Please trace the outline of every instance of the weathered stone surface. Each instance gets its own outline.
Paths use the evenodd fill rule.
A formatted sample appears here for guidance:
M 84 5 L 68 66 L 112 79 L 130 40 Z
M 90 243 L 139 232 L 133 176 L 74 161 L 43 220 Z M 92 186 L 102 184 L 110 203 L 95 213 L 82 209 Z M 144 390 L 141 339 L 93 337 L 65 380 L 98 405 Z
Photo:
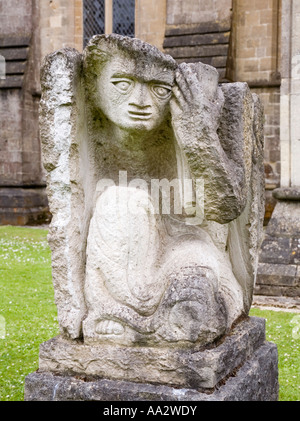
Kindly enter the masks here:
M 219 44 L 217 45 L 210 45 L 212 46 L 207 45 L 193 46 L 170 48 L 165 48 L 165 52 L 172 55 L 175 59 L 179 58 L 192 57 L 197 58 L 212 56 L 227 56 L 228 52 L 228 44 Z
M 22 37 L 21 36 L 18 44 L 17 39 L 10 41 L 9 36 L 7 39 L 3 38 L 2 43 L 6 42 L 5 48 L 1 48 L 1 39 L 0 42 L 0 57 L 4 57 L 6 63 L 5 72 L 5 79 L 0 78 L 0 89 L 18 88 L 22 88 L 23 84 L 25 80 L 24 74 L 26 69 L 27 63 L 29 56 L 29 42 L 23 46 L 21 45 L 25 42 L 26 38 Z M 13 42 L 17 42 L 15 46 L 13 46 Z M 9 46 L 11 48 L 6 48 Z
M 26 45 L 26 47 L 2 48 L 4 49 L 0 48 L 0 54 L 5 57 L 5 58 L 7 61 L 16 60 L 27 60 L 29 51 L 29 49 Z
M 255 288 L 255 293 L 261 295 L 271 296 L 278 297 L 291 297 L 296 298 L 300 296 L 300 287 L 298 282 L 298 286 L 282 286 L 274 285 L 273 282 L 269 284 L 264 284 L 259 280 Z
M 226 337 L 222 343 L 205 350 L 195 348 L 189 349 L 145 347 L 141 345 L 137 347 L 118 347 L 106 345 L 91 346 L 62 339 L 58 337 L 44 343 L 40 346 L 39 372 L 49 372 L 69 374 L 78 374 L 120 380 L 148 383 L 171 385 L 178 387 L 203 388 L 212 388 L 231 373 L 253 354 L 265 342 L 265 328 L 263 319 L 255 318 L 250 318 L 238 324 L 231 334 Z
M 57 52 L 47 58 L 42 76 L 42 86 L 43 92 L 41 101 L 40 128 L 43 151 L 43 164 L 48 173 L 47 190 L 49 205 L 53 217 L 49 231 L 49 243 L 52 250 L 52 273 L 58 312 L 58 318 L 61 330 L 71 337 L 78 337 L 81 333 L 81 323 L 85 313 L 85 306 L 82 292 L 84 275 L 84 253 L 83 246 L 86 242 L 85 231 L 80 229 L 82 223 L 80 223 L 84 214 L 82 196 L 82 188 L 79 183 L 79 140 L 76 136 L 76 114 L 78 98 L 77 88 L 81 62 L 81 55 L 74 50 L 68 49 L 65 53 Z
M 168 15 L 167 22 L 172 21 L 178 23 L 175 25 L 166 25 L 163 47 L 165 52 L 169 54 L 176 59 L 177 63 L 190 63 L 201 62 L 215 67 L 218 71 L 220 81 L 226 80 L 226 72 L 230 38 L 231 24 L 230 9 L 227 4 L 226 6 L 218 4 L 209 11 L 207 10 L 203 11 L 206 6 L 192 2 L 187 7 L 186 2 L 176 4 L 175 8 L 187 8 L 189 17 L 179 10 L 169 13 L 169 8 L 171 11 L 173 7 L 168 1 Z M 222 11 L 222 17 L 217 19 L 218 9 Z M 191 23 L 193 20 L 192 16 L 197 16 L 197 23 Z M 201 11 L 193 13 L 193 9 Z M 228 15 L 224 12 L 227 8 Z
M 22 88 L 24 80 L 24 76 L 22 75 L 7 75 L 5 79 L 1 80 L 0 81 L 0 89 L 18 88 Z
M 214 45 L 215 44 L 228 44 L 229 40 L 230 32 L 209 33 L 205 34 L 182 35 L 178 35 L 171 37 L 170 36 L 165 39 L 163 46 L 164 48 L 177 47 L 186 46 L 205 45 L 210 44 Z
M 294 264 L 294 257 L 293 240 L 290 238 L 281 238 L 277 237 L 272 239 L 268 237 L 264 240 L 262 247 L 260 255 L 261 259 L 261 262 L 279 264 L 284 264 L 288 265 L 290 264 Z
M 286 311 L 291 312 L 300 313 L 300 298 L 298 297 L 289 297 L 283 296 L 279 297 L 259 295 L 254 295 L 253 304 L 253 306 L 258 307 L 266 308 L 266 309 L 270 308 L 274 309 L 275 308 L 283 310 L 281 311 Z
M 31 38 L 30 34 L 14 35 L 0 34 L 0 47 L 6 47 L 4 48 L 11 47 L 28 47 L 30 43 L 30 38 Z
M 41 163 L 40 142 L 38 128 L 38 120 L 39 100 L 38 95 L 40 83 L 39 76 L 40 60 L 39 35 L 40 27 L 37 23 L 40 19 L 38 2 L 23 0 L 7 4 L 2 2 L 0 6 L 0 103 L 1 116 L 0 129 L 1 134 L 0 145 L 0 224 L 23 225 L 44 223 L 49 220 L 49 210 L 45 205 L 46 197 L 44 176 Z
M 20 74 L 24 74 L 26 67 L 26 61 L 13 61 L 11 62 L 7 62 L 6 65 L 6 75 L 13 75 Z
M 299 278 L 297 278 L 297 270 L 300 266 L 290 264 L 290 265 L 279 264 L 261 263 L 258 268 L 258 278 L 260 283 L 272 285 L 271 284 L 277 285 L 290 286 L 296 286 L 299 282 Z M 265 275 L 261 278 L 260 275 Z
M 298 201 L 284 200 L 280 200 L 277 204 L 274 211 L 271 219 L 266 230 L 266 238 L 296 238 L 300 236 L 300 207 Z
M 231 27 L 231 23 L 230 19 L 224 19 L 216 22 L 210 21 L 212 22 L 204 22 L 200 24 L 191 24 L 171 25 L 167 25 L 165 34 L 167 37 L 184 35 L 197 34 L 204 34 L 213 33 L 226 32 L 230 31 Z
M 273 196 L 278 200 L 283 200 L 300 201 L 300 189 L 295 187 L 290 188 L 286 187 L 282 187 L 282 188 L 275 189 L 273 192 Z
M 271 219 L 267 227 L 264 240 L 260 252 L 259 263 L 255 293 L 265 295 L 296 297 L 300 292 L 300 280 L 299 276 L 300 254 L 300 208 L 298 199 L 299 193 L 299 189 L 295 188 L 282 188 L 275 191 L 275 197 L 279 200 L 276 206 Z
M 61 335 L 41 345 L 39 373 L 51 382 L 48 372 L 60 375 L 92 376 L 147 385 L 152 384 L 193 389 L 217 387 L 249 360 L 260 358 L 260 349 L 265 346 L 264 320 L 247 318 L 251 303 L 261 237 L 264 208 L 263 161 L 263 112 L 258 96 L 252 95 L 246 83 L 219 85 L 217 70 L 205 64 L 177 64 L 174 59 L 140 40 L 116 35 L 94 36 L 82 54 L 68 47 L 46 57 L 43 68 L 40 122 L 44 164 L 47 174 L 47 188 L 52 219 L 49 238 L 52 254 L 53 278 Z M 266 373 L 250 365 L 248 377 L 265 383 Z M 249 397 L 247 380 L 242 377 L 239 382 L 241 393 Z M 92 396 L 76 382 L 74 390 L 89 400 Z M 232 384 L 223 398 L 232 397 L 236 386 Z M 266 357 L 266 367 L 276 363 L 274 357 Z M 59 385 L 55 385 L 51 395 L 55 397 Z M 102 390 L 97 381 L 94 390 Z M 274 397 L 269 389 L 266 396 Z
M 57 375 L 47 372 L 42 373 L 38 372 L 30 374 L 25 381 L 25 401 L 166 401 L 278 401 L 278 364 L 277 349 L 274 344 L 266 343 L 260 347 L 248 360 L 244 361 L 242 366 L 216 388 L 205 393 L 191 388 L 178 388 L 141 383 L 135 383 L 123 381 L 117 381 L 76 376 L 69 376 Z
M 187 346 L 208 344 L 226 334 L 235 320 L 250 309 L 257 259 L 257 251 L 260 244 L 263 208 L 262 165 L 262 109 L 257 96 L 252 96 L 246 84 L 228 84 L 218 87 L 218 71 L 204 64 L 178 65 L 173 59 L 147 44 L 135 39 L 113 35 L 94 37 L 82 55 L 71 49 L 65 49 L 47 56 L 42 72 L 41 133 L 50 207 L 53 217 L 50 229 L 55 294 L 61 331 L 64 336 L 74 339 L 83 337 L 86 344 L 106 343 L 123 345 L 141 344 L 149 346 Z M 175 188 L 169 200 L 174 200 L 169 209 L 167 195 L 163 190 L 163 200 L 152 185 L 154 179 L 162 190 L 162 181 Z M 186 181 L 191 182 L 190 197 L 186 197 Z M 198 180 L 203 179 L 205 194 L 201 194 Z M 204 213 L 198 205 L 204 201 Z
M 18 187 L 12 188 L 1 187 L 0 190 L 0 225 L 13 225 L 17 224 L 22 225 L 37 225 L 43 223 L 49 222 L 51 218 L 48 207 L 48 202 L 45 190 L 45 188 L 27 188 L 27 189 Z
M 299 276 L 294 277 L 293 282 L 286 274 L 293 270 L 295 265 L 299 265 L 300 259 L 300 206 L 299 202 L 300 196 L 300 185 L 299 168 L 300 146 L 299 140 L 300 128 L 298 115 L 299 111 L 300 97 L 299 75 L 298 71 L 300 62 L 299 49 L 299 26 L 295 17 L 299 12 L 299 3 L 283 0 L 281 18 L 281 35 L 282 55 L 280 101 L 280 147 L 273 156 L 274 160 L 278 160 L 280 151 L 280 188 L 274 190 L 273 195 L 278 201 L 266 231 L 266 238 L 262 246 L 262 252 L 260 258 L 260 266 L 255 293 L 268 295 L 293 297 L 299 295 L 300 290 L 299 283 Z M 275 273 L 277 264 L 283 264 L 287 266 L 285 270 Z M 270 276 L 270 269 L 264 265 L 274 265 L 273 276 Z

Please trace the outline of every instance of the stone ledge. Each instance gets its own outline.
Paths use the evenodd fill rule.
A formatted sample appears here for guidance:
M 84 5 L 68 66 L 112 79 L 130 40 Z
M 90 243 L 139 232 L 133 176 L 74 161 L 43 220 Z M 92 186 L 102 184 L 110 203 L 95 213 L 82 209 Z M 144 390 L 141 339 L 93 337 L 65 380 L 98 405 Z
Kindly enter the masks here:
M 25 380 L 25 401 L 278 401 L 278 358 L 276 344 L 266 343 L 255 352 L 253 356 L 244 363 L 242 367 L 211 393 L 203 393 L 193 389 L 168 387 L 164 385 L 155 385 L 103 379 L 92 379 L 59 375 L 47 372 L 36 372 L 27 376 Z
M 252 307 L 256 307 L 266 309 L 271 309 L 274 311 L 282 311 L 300 313 L 300 297 L 275 296 L 254 295 L 253 300 Z
M 196 24 L 190 24 L 170 25 L 166 25 L 165 37 L 184 35 L 197 34 L 202 34 L 222 32 L 226 32 L 231 30 L 231 19 L 229 18 L 219 21 L 213 21 L 204 23 Z
M 161 384 L 178 387 L 199 388 L 212 388 L 236 369 L 256 351 L 265 342 L 265 319 L 250 317 L 237 325 L 233 331 L 226 337 L 220 345 L 205 350 L 164 348 L 103 346 L 90 346 L 56 337 L 40 345 L 40 353 L 39 372 L 49 372 L 70 375 L 83 374 L 89 376 L 98 376 L 102 378 L 109 378 L 115 380 L 124 380 L 134 382 Z
M 274 264 L 266 263 L 259 263 L 258 267 L 257 280 L 257 285 L 270 285 L 288 287 L 295 287 L 300 286 L 300 282 L 299 271 L 300 266 L 291 264 L 280 264 L 272 263 Z
M 300 188 L 294 187 L 291 188 L 287 187 L 282 187 L 274 190 L 273 191 L 273 197 L 277 199 L 278 200 L 296 201 L 300 201 Z
M 46 190 L 44 187 L 26 188 L 15 186 L 17 187 L 0 187 L 0 225 L 39 225 L 47 222 L 51 219 L 51 215 L 49 211 Z
M 255 287 L 254 291 L 256 295 L 274 296 L 279 297 L 283 297 L 296 298 L 300 296 L 300 286 L 294 286 L 290 287 L 284 286 L 280 286 L 271 284 L 269 285 L 257 284 Z

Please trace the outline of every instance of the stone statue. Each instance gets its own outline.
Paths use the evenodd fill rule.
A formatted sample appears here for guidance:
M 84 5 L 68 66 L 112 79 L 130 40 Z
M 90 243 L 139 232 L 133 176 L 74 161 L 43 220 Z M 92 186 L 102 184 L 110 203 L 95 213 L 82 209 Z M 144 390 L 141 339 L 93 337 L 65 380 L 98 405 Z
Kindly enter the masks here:
M 48 56 L 44 65 L 42 79 L 43 92 L 41 104 L 41 134 L 52 218 L 49 239 L 52 250 L 53 277 L 59 322 L 63 336 L 70 339 L 82 338 L 85 344 L 116 344 L 120 346 L 185 347 L 210 344 L 225 335 L 239 318 L 248 313 L 251 304 L 264 209 L 262 108 L 257 96 L 251 94 L 246 83 L 218 84 L 217 70 L 202 63 L 178 65 L 173 59 L 140 40 L 114 35 L 94 36 L 82 55 L 71 49 L 65 49 Z
M 264 214 L 263 133 L 263 111 L 258 97 L 251 93 L 246 83 L 228 83 L 219 85 L 217 70 L 202 63 L 179 65 L 170 57 L 142 41 L 116 35 L 94 36 L 82 54 L 69 47 L 51 54 L 45 60 L 41 77 L 42 93 L 40 115 L 40 126 L 44 164 L 47 174 L 48 198 L 53 217 L 49 231 L 49 241 L 52 251 L 52 273 L 61 334 L 40 345 L 39 370 L 26 376 L 24 400 L 130 400 L 278 400 L 277 348 L 265 340 L 265 320 L 249 316 Z

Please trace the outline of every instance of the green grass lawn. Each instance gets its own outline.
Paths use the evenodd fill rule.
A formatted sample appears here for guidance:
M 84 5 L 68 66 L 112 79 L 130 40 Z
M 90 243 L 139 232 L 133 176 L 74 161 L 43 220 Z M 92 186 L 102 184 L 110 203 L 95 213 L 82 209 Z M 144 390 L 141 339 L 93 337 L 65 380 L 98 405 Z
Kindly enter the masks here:
M 0 342 L 0 401 L 18 401 L 23 399 L 25 376 L 38 368 L 39 344 L 58 334 L 58 326 L 56 316 L 56 308 L 54 304 L 54 296 L 51 278 L 51 261 L 50 252 L 47 242 L 47 231 L 39 229 L 8 227 L 0 227 L 0 320 L 2 335 Z
M 47 231 L 41 229 L 14 227 L 0 227 L 0 383 L 0 401 L 19 401 L 23 400 L 25 376 L 38 368 L 39 344 L 57 335 L 58 329 L 51 276 L 51 259 L 50 252 L 47 242 Z M 285 401 L 300 401 L 300 314 L 252 309 L 251 315 L 266 318 L 267 332 L 267 340 L 277 344 L 279 353 L 279 366 L 280 400 Z
M 270 342 L 277 344 L 278 352 L 279 384 L 280 384 L 279 399 L 281 401 L 300 401 L 300 314 L 278 311 L 263 310 L 252 308 L 250 314 L 251 315 L 261 317 L 266 319 L 266 339 Z

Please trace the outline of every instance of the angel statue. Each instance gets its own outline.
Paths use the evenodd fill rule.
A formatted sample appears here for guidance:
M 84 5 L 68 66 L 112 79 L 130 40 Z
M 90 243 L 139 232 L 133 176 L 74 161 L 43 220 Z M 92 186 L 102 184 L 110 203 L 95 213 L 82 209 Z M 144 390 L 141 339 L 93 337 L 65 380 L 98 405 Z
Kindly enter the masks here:
M 245 83 L 218 83 L 218 72 L 213 67 L 200 63 L 178 65 L 174 59 L 141 40 L 111 34 L 93 36 L 82 54 L 68 47 L 46 57 L 42 74 L 41 131 L 44 165 L 47 172 L 48 194 L 52 219 L 49 237 L 52 253 L 54 287 L 61 333 L 68 338 L 80 338 L 87 344 L 108 343 L 126 346 L 179 347 L 211 344 L 227 333 L 235 322 L 250 311 L 264 211 L 262 107 L 257 96 L 252 94 Z

